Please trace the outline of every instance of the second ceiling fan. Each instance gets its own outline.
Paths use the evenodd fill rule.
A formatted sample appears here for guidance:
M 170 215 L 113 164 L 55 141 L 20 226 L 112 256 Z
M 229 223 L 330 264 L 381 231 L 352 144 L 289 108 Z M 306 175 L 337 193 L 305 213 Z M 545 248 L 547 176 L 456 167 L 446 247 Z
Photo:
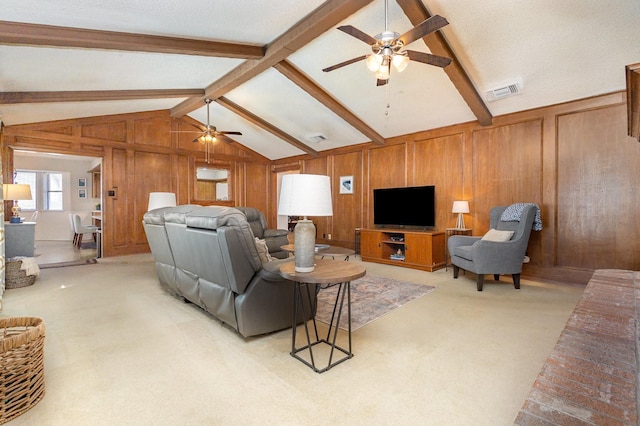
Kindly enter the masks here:
M 210 105 L 213 101 L 207 98 L 205 101 L 207 109 L 207 119 L 206 126 L 199 131 L 176 131 L 173 133 L 201 133 L 201 135 L 195 138 L 192 142 L 212 143 L 217 141 L 217 137 L 221 135 L 242 135 L 242 133 L 238 131 L 218 131 L 216 127 L 210 124 Z
M 242 135 L 242 133 L 238 131 L 218 131 L 216 127 L 210 124 L 210 105 L 212 100 L 208 98 L 205 101 L 207 109 L 207 122 L 205 127 L 199 131 L 175 131 L 175 133 L 202 133 L 191 142 L 199 142 L 205 144 L 206 161 L 209 163 L 210 150 L 209 146 L 218 140 L 218 136 L 222 136 L 224 141 L 230 143 L 234 140 L 224 138 L 227 135 Z
M 448 21 L 441 16 L 435 15 L 427 19 L 402 35 L 388 30 L 388 7 L 387 0 L 385 0 L 385 31 L 373 37 L 350 25 L 340 26 L 338 29 L 370 45 L 373 54 L 359 56 L 323 69 L 324 72 L 329 72 L 362 60 L 366 60 L 367 66 L 371 71 L 375 72 L 378 86 L 387 84 L 389 79 L 392 65 L 399 73 L 404 70 L 410 60 L 440 67 L 445 67 L 453 61 L 449 58 L 411 50 L 401 50 L 407 45 L 419 39 L 448 25 Z

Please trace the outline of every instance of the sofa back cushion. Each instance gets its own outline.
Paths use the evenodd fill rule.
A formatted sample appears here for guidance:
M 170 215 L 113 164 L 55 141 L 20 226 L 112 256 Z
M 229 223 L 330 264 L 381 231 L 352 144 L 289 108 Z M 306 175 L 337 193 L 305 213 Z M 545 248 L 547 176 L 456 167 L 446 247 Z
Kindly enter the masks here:
M 194 279 L 203 280 L 211 285 L 229 289 L 236 293 L 243 293 L 255 274 L 262 266 L 255 244 L 254 237 L 244 215 L 236 209 L 228 207 L 208 206 L 194 209 L 186 213 L 173 212 L 165 215 L 167 233 L 177 267 L 194 276 Z
M 247 222 L 248 222 L 255 237 L 262 239 L 264 238 L 264 232 L 267 227 L 266 219 L 261 211 L 255 208 L 249 207 L 237 207 L 246 217 Z

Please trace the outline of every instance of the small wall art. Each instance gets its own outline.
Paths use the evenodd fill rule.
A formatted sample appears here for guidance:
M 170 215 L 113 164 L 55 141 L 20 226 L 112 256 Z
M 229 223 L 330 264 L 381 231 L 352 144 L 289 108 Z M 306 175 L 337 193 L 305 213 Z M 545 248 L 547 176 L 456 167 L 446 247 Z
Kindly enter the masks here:
M 353 176 L 341 176 L 340 178 L 340 182 L 339 193 L 342 194 L 352 194 L 354 193 L 353 184 Z
M 78 198 L 82 199 L 86 199 L 87 197 L 87 190 L 85 189 L 79 189 L 78 192 Z
M 86 188 L 87 184 L 87 182 L 86 178 L 78 178 L 78 187 L 81 188 Z

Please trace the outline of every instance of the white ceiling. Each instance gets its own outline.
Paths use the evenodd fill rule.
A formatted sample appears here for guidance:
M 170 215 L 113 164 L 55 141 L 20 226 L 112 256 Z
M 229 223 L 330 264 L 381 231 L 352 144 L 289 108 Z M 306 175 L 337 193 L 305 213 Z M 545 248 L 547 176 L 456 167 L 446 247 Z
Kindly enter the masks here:
M 450 24 L 441 30 L 479 94 L 517 80 L 523 85 L 524 93 L 485 104 L 495 116 L 626 89 L 624 65 L 640 62 L 640 32 L 634 28 L 640 20 L 640 2 L 636 0 L 422 0 L 431 13 L 444 16 Z M 373 75 L 362 61 L 325 74 L 323 68 L 370 52 L 366 44 L 334 28 L 348 23 L 372 36 L 384 30 L 384 0 L 375 0 L 286 58 L 384 138 L 476 120 L 475 116 L 442 69 L 412 61 L 403 73 L 393 73 L 388 86 L 376 87 Z M 197 39 L 268 45 L 324 2 L 320 0 L 215 0 L 111 0 L 3 0 L 0 20 Z M 158 89 L 204 89 L 243 63 L 243 59 L 93 49 L 0 45 L 0 92 L 67 91 Z M 223 96 L 317 151 L 366 142 L 368 138 L 272 67 Z M 173 108 L 185 98 L 116 101 L 0 104 L 1 120 L 8 126 L 35 122 Z M 272 160 L 302 154 L 304 152 L 218 104 L 211 103 L 211 124 L 222 130 L 237 130 L 243 133 L 233 139 Z M 389 0 L 389 29 L 401 33 L 414 27 L 394 0 Z M 205 105 L 188 114 L 202 123 L 207 122 Z M 409 45 L 412 50 L 430 52 L 421 39 Z M 328 138 L 318 144 L 307 139 L 316 133 Z

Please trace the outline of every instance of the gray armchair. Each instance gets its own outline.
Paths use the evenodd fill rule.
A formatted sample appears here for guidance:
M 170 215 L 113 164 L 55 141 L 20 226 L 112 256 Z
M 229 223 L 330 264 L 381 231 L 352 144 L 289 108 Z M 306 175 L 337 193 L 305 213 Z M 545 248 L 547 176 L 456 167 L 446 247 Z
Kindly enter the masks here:
M 281 246 L 289 244 L 288 237 L 289 231 L 281 229 L 268 229 L 266 219 L 263 213 L 258 209 L 250 207 L 235 207 L 239 210 L 244 213 L 255 237 L 265 240 L 269 253 L 273 257 L 281 259 L 287 258 L 289 253 L 281 249 Z
M 448 241 L 448 248 L 453 266 L 453 272 L 454 278 L 458 278 L 459 270 L 462 269 L 477 274 L 477 291 L 483 291 L 484 274 L 493 274 L 495 280 L 499 280 L 499 274 L 512 274 L 515 289 L 520 289 L 520 274 L 534 220 L 539 220 L 538 205 L 530 204 L 525 206 L 521 213 L 519 221 L 502 221 L 501 216 L 508 206 L 496 207 L 492 208 L 490 214 L 490 228 L 502 231 L 513 231 L 513 234 L 509 240 L 500 242 L 483 240 L 482 237 L 458 236 L 451 236 Z

